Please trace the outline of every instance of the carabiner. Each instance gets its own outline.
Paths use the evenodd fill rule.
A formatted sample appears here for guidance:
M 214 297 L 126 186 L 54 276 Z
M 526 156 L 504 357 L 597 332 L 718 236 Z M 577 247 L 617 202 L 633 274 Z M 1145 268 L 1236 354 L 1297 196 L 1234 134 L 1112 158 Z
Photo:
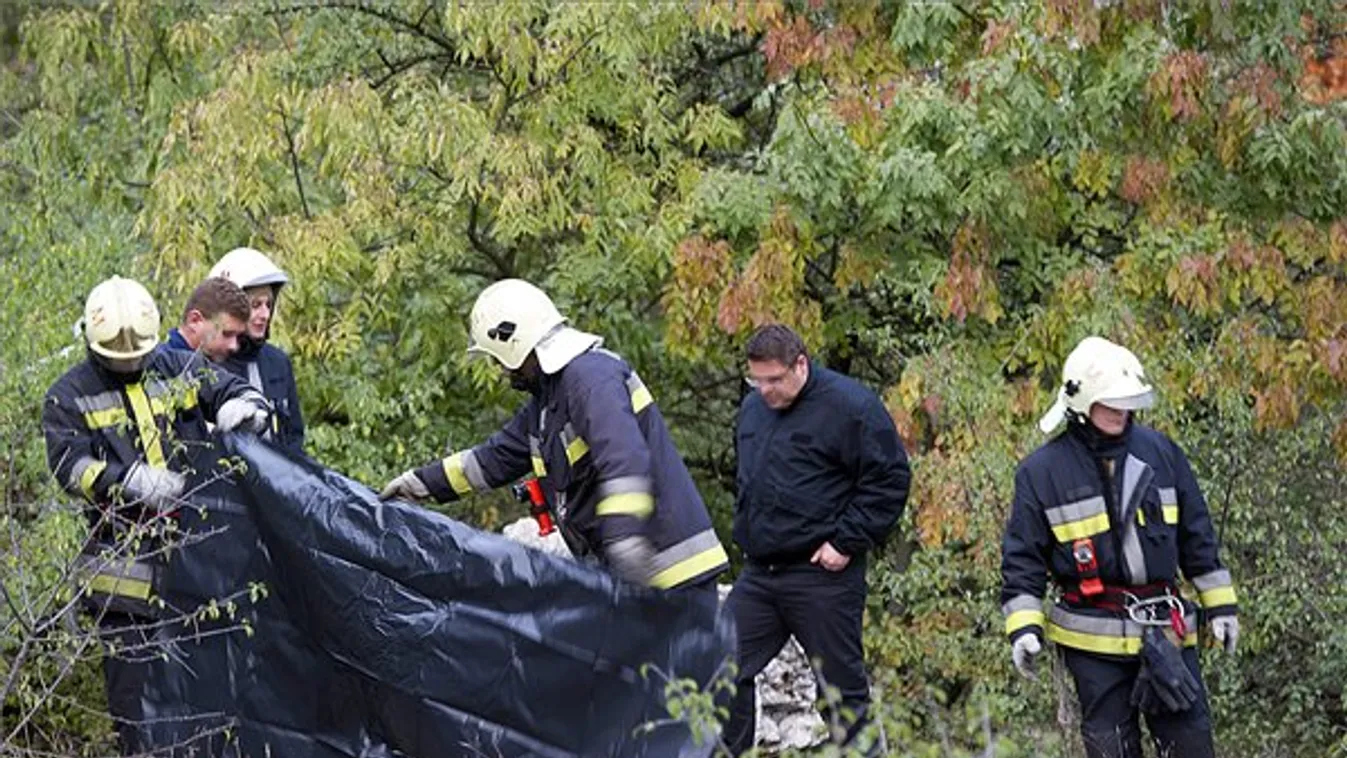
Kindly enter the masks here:
M 1138 624 L 1145 626 L 1170 626 L 1172 622 L 1172 612 L 1176 611 L 1182 614 L 1183 608 L 1178 598 L 1169 592 L 1151 598 L 1141 599 L 1129 592 L 1124 592 L 1124 606 L 1131 620 Z

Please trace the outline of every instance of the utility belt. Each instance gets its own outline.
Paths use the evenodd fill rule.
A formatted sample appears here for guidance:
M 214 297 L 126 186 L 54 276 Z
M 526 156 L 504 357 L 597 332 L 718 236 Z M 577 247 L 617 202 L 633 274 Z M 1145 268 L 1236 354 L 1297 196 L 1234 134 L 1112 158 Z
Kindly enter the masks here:
M 159 605 L 153 600 L 159 597 L 163 573 L 161 564 L 151 558 L 121 555 L 126 549 L 113 544 L 90 542 L 77 558 L 73 574 L 77 589 L 84 591 L 80 604 L 97 618 L 107 614 L 124 614 L 147 619 L 157 618 L 161 613 Z
M 1132 657 L 1140 652 L 1146 629 L 1159 626 L 1180 646 L 1196 646 L 1197 613 L 1195 608 L 1179 596 L 1171 582 L 1156 582 L 1145 585 L 1103 585 L 1095 592 L 1085 595 L 1077 588 L 1063 593 L 1063 602 L 1050 609 L 1046 633 L 1048 638 L 1060 645 L 1088 652 L 1116 656 Z
M 1146 600 L 1167 595 L 1178 596 L 1177 590 L 1172 582 L 1158 581 L 1144 585 L 1125 585 L 1101 584 L 1091 593 L 1085 593 L 1080 585 L 1063 593 L 1063 600 L 1069 605 L 1075 607 L 1088 607 L 1120 613 L 1126 613 L 1129 605 L 1141 600 Z

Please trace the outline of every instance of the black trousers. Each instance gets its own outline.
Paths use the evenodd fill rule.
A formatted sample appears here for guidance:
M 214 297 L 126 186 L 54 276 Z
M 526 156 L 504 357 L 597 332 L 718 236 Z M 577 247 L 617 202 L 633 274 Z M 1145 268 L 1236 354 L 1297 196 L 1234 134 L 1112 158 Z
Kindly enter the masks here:
M 831 572 L 808 562 L 777 566 L 746 565 L 726 602 L 738 628 L 738 667 L 736 690 L 723 736 L 732 755 L 740 755 L 753 747 L 756 724 L 755 678 L 780 651 L 793 634 L 800 643 L 820 680 L 819 698 L 824 696 L 824 687 L 834 687 L 840 692 L 840 708 L 855 715 L 855 721 L 849 724 L 846 737 L 848 741 L 868 723 L 869 683 L 864 666 L 861 633 L 866 587 L 864 557 L 857 556 L 842 572 Z M 825 708 L 825 717 L 847 725 L 847 720 Z
M 1082 713 L 1082 735 L 1087 756 L 1091 758 L 1143 758 L 1138 710 L 1131 705 L 1131 692 L 1140 667 L 1139 661 L 1107 657 L 1061 647 L 1063 658 L 1075 681 Z M 1196 648 L 1184 648 L 1183 658 L 1202 691 L 1199 701 L 1193 708 L 1181 713 L 1146 714 L 1146 721 L 1160 758 L 1213 758 L 1214 752 L 1206 693 L 1200 677 Z
M 108 613 L 99 621 L 98 633 L 103 643 L 109 647 L 104 650 L 103 667 L 108 708 L 118 734 L 119 748 L 123 755 L 136 755 L 150 749 L 140 730 L 145 718 L 142 700 L 149 675 L 151 659 L 160 652 L 154 642 L 155 634 L 152 620 L 139 619 L 128 615 Z

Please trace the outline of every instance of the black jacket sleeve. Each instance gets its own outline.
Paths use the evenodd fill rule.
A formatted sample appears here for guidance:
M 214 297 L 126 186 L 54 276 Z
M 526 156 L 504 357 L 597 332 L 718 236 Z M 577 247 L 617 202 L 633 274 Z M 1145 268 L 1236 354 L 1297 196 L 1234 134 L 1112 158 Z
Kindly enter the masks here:
M 620 538 L 643 532 L 655 508 L 651 451 L 639 424 L 632 398 L 619 363 L 613 360 L 604 372 L 591 372 L 583 386 L 576 386 L 570 394 L 570 404 L 580 437 L 586 441 L 597 481 L 597 498 L 594 505 L 601 542 L 608 543 Z
M 1003 536 L 1001 569 L 1002 577 L 1001 602 L 1006 621 L 1006 631 L 1011 641 L 1030 632 L 1042 637 L 1045 623 L 1043 604 L 1047 586 L 1050 553 L 1053 543 L 1053 537 L 1028 471 L 1022 465 L 1016 474 L 1012 510 Z
M 69 492 L 82 496 L 91 503 L 101 503 L 110 500 L 108 488 L 121 481 L 125 475 L 127 467 L 117 462 L 102 460 L 95 453 L 92 433 L 79 410 L 70 398 L 53 388 L 44 399 L 41 416 L 49 468 L 60 485 Z
M 505 426 L 482 443 L 469 450 L 457 452 L 443 459 L 417 469 L 416 473 L 436 500 L 442 503 L 457 500 L 471 493 L 488 491 L 505 485 L 527 474 L 532 469 L 532 455 L 527 436 L 527 419 L 538 413 L 536 399 L 530 399 Z
M 284 427 L 280 430 L 285 447 L 297 453 L 303 453 L 305 438 L 305 427 L 292 363 L 288 355 L 282 352 L 280 354 L 284 362 L 287 398 L 286 408 L 287 414 L 284 420 Z
M 1198 590 L 1200 602 L 1209 617 L 1237 614 L 1237 599 L 1230 572 L 1224 568 L 1219 557 L 1219 545 L 1206 502 L 1187 458 L 1179 447 L 1171 441 L 1171 453 L 1174 459 L 1177 501 L 1179 511 L 1178 534 L 1178 548 L 1180 569 Z
M 159 351 L 155 357 L 156 367 L 165 378 L 185 381 L 194 386 L 204 415 L 209 421 L 214 422 L 220 407 L 230 400 L 242 396 L 251 395 L 265 403 L 265 397 L 241 378 L 220 365 L 208 361 L 200 354 L 177 350 Z
M 892 419 L 877 397 L 871 396 L 864 405 L 857 428 L 858 441 L 851 448 L 851 468 L 855 475 L 855 484 L 852 497 L 839 517 L 835 534 L 831 542 L 836 549 L 847 555 L 860 554 L 882 543 L 902 514 L 907 500 L 910 480 L 910 469 L 904 448 Z

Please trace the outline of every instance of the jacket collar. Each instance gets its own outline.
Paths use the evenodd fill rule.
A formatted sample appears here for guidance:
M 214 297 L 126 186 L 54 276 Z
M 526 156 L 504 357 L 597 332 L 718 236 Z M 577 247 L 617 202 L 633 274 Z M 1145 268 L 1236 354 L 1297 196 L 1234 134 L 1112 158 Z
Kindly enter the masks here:
M 806 360 L 808 367 L 808 376 L 800 391 L 790 405 L 785 408 L 781 409 L 780 413 L 787 413 L 799 406 L 811 393 L 818 385 L 820 381 L 820 374 L 821 368 L 810 358 L 806 356 Z
M 1116 436 L 1110 436 L 1102 433 L 1087 420 L 1070 419 L 1068 423 L 1068 432 L 1085 446 L 1092 456 L 1098 460 L 1120 458 L 1125 452 L 1133 427 L 1134 421 L 1130 413 L 1127 423 L 1122 433 Z
M 254 360 L 266 343 L 266 339 L 258 340 L 254 340 L 246 332 L 239 337 L 239 348 L 230 358 L 245 362 Z
M 168 333 L 168 338 L 165 344 L 172 348 L 182 350 L 193 351 L 195 350 L 188 342 L 177 327 L 172 327 Z

